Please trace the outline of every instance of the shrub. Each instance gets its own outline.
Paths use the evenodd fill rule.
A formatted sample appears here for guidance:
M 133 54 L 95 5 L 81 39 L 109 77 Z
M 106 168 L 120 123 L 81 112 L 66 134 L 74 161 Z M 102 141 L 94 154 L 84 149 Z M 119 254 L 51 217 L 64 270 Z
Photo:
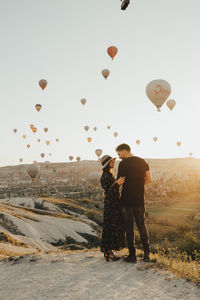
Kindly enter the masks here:
M 189 232 L 184 232 L 178 239 L 176 243 L 176 244 L 178 248 L 181 252 L 185 252 L 193 258 L 194 258 L 195 249 L 197 253 L 200 253 L 200 241 L 196 235 L 192 232 L 191 231 Z

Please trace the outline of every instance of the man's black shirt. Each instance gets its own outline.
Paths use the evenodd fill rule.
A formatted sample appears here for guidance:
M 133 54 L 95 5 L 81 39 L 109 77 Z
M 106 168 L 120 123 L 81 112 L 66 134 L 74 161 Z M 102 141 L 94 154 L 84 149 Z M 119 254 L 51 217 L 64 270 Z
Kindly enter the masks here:
M 133 207 L 144 206 L 144 187 L 145 173 L 149 170 L 149 166 L 145 161 L 145 160 L 141 158 L 136 156 L 132 156 L 125 159 L 121 161 L 119 165 L 117 178 L 122 177 L 120 176 L 125 176 L 125 181 L 122 188 L 121 200 L 120 200 L 122 205 L 128 207 Z

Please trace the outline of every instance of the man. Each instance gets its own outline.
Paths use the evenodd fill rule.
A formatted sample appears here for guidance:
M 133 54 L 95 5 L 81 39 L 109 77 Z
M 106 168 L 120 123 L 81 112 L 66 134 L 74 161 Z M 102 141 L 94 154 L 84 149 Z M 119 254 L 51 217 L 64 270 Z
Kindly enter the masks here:
M 121 198 L 122 210 L 124 218 L 125 223 L 126 237 L 128 245 L 129 251 L 129 256 L 123 259 L 127 262 L 137 262 L 136 255 L 135 243 L 134 232 L 134 220 L 136 222 L 140 236 L 143 245 L 144 253 L 144 261 L 150 261 L 149 237 L 145 221 L 144 189 L 144 185 L 151 183 L 152 180 L 150 171 L 149 166 L 144 159 L 133 155 L 131 152 L 130 146 L 126 144 L 121 144 L 115 149 L 120 159 L 122 160 L 119 165 L 117 178 L 125 175 L 125 181 L 122 188 Z
M 126 10 L 126 9 L 130 3 L 130 0 L 124 0 L 123 1 L 121 5 L 121 10 Z M 122 1 L 122 0 L 121 0 L 121 1 Z

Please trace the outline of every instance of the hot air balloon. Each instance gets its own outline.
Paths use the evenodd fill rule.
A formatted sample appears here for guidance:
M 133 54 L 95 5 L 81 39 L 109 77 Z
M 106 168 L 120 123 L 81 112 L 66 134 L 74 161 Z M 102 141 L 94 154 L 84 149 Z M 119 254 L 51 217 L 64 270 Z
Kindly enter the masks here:
M 118 132 L 114 132 L 114 136 L 117 137 L 118 137 Z
M 36 140 L 39 142 L 42 140 L 38 139 Z
M 44 164 L 46 169 L 50 168 L 49 167 L 50 162 L 49 161 L 45 161 Z
M 93 129 L 95 132 L 97 129 L 96 125 Z
M 69 160 L 72 161 L 73 160 L 73 156 L 69 156 Z
M 103 151 L 104 150 L 98 149 L 96 149 L 95 152 L 95 154 L 99 157 L 102 155 Z
M 26 140 L 26 135 L 25 134 L 22 136 L 24 140 L 25 138 Z
M 48 147 L 50 145 L 50 141 L 47 141 L 45 142 Z
M 130 0 L 124 0 L 123 1 L 121 5 L 121 10 L 126 10 L 126 9 L 129 5 L 130 4 Z M 122 1 L 122 0 L 121 0 L 121 1 Z
M 30 124 L 30 128 L 33 128 L 34 126 L 34 124 Z
M 90 172 L 88 176 L 88 181 L 95 187 L 97 187 L 99 185 L 101 176 L 101 173 L 99 172 L 93 171 L 95 172 Z
M 107 129 L 109 130 L 111 128 L 108 124 Z
M 28 174 L 32 179 L 33 180 L 38 176 L 40 172 L 40 168 L 39 165 L 35 164 L 30 165 L 27 169 L 27 172 Z
M 36 127 L 32 127 L 31 129 L 34 134 L 37 132 L 37 128 Z
M 41 104 L 36 104 L 35 107 L 38 112 L 41 110 L 42 106 Z
M 141 141 L 140 140 L 136 140 L 136 144 L 139 145 Z
M 176 101 L 172 99 L 171 99 L 169 100 L 168 100 L 166 104 L 167 104 L 168 108 L 172 111 L 176 104 Z
M 45 79 L 41 79 L 39 82 L 39 85 L 42 89 L 43 91 L 47 85 L 47 81 Z
M 22 162 L 23 162 L 23 158 L 20 158 L 19 161 Z
M 85 131 L 87 132 L 89 130 L 89 126 L 84 126 Z
M 154 142 L 157 142 L 158 138 L 159 137 L 153 137 Z
M 89 143 L 93 140 L 92 139 L 91 137 L 88 137 L 87 140 Z
M 84 106 L 86 104 L 87 100 L 83 98 L 82 100 L 81 98 L 81 104 Z
M 30 148 L 30 144 L 29 145 L 28 143 L 27 148 Z
M 60 139 L 56 138 L 56 142 L 59 142 L 59 140 Z
M 190 151 L 189 156 L 192 157 L 193 153 L 191 152 Z
M 104 69 L 102 72 L 103 77 L 106 79 L 107 79 L 110 74 L 110 71 L 108 69 Z
M 45 132 L 48 132 L 48 128 L 46 126 L 44 129 Z
M 76 157 L 77 162 L 80 162 L 81 158 L 82 157 Z
M 116 55 L 118 51 L 117 47 L 113 46 L 112 46 L 108 48 L 107 51 L 108 55 L 112 58 L 112 61 Z
M 153 80 L 147 85 L 146 90 L 146 94 L 150 101 L 157 107 L 157 111 L 161 111 L 160 110 L 161 107 L 170 95 L 171 91 L 171 89 L 170 85 L 167 81 L 163 80 Z
M 43 159 L 45 155 L 45 153 L 42 153 L 40 155 Z
M 17 131 L 16 127 L 14 130 L 13 128 L 13 132 L 16 133 Z
M 182 143 L 183 142 L 178 141 L 177 143 L 176 141 L 177 146 L 180 147 Z

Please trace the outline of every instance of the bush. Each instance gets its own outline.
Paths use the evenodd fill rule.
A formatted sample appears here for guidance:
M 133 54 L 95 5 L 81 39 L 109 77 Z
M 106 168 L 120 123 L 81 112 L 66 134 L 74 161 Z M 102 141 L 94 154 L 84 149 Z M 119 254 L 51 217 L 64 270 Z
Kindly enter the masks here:
M 178 248 L 181 252 L 185 252 L 193 258 L 194 258 L 194 254 L 196 250 L 197 253 L 200 253 L 200 241 L 196 235 L 192 232 L 191 231 L 189 232 L 184 232 L 178 239 L 176 243 L 176 244 Z

